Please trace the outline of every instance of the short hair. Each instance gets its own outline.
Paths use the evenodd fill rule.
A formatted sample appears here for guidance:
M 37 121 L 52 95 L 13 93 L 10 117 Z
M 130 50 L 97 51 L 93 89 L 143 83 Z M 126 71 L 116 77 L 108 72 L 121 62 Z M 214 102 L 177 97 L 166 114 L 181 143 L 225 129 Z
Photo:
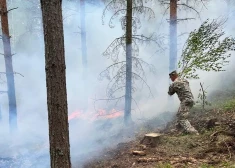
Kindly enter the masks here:
M 169 72 L 169 76 L 178 75 L 177 71 L 175 70 L 170 73 Z

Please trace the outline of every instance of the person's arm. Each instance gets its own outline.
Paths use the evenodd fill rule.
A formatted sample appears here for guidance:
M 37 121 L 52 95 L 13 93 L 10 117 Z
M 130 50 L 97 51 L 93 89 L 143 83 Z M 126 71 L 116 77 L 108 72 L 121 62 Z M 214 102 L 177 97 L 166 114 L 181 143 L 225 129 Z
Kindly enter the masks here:
M 169 86 L 168 95 L 170 95 L 170 96 L 174 94 L 175 94 L 174 83 Z

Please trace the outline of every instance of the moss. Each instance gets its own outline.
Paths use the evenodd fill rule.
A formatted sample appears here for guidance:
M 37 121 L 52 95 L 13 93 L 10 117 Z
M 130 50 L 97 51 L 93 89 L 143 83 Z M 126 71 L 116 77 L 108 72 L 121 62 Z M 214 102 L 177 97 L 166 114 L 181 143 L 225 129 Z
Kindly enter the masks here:
M 207 164 L 203 164 L 198 168 L 215 168 L 212 166 Z
M 156 165 L 156 168 L 174 168 L 168 163 L 160 163 Z
M 227 168 L 235 168 L 235 164 L 230 162 L 224 162 L 218 167 Z

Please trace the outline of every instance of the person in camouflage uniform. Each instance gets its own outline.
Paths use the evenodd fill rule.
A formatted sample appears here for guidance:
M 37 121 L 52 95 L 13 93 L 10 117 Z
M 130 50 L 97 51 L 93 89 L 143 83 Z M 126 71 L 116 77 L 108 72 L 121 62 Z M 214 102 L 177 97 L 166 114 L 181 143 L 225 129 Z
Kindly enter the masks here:
M 179 125 L 183 128 L 186 133 L 195 134 L 199 134 L 197 130 L 192 126 L 188 120 L 188 117 L 190 109 L 193 107 L 194 103 L 194 99 L 193 95 L 189 86 L 189 82 L 185 79 L 181 79 L 178 75 L 176 71 L 174 71 L 169 74 L 169 76 L 173 83 L 169 86 L 169 89 L 168 94 L 171 96 L 175 94 L 175 93 L 177 94 L 180 101 L 181 102 L 180 105 L 177 115 L 177 121 Z

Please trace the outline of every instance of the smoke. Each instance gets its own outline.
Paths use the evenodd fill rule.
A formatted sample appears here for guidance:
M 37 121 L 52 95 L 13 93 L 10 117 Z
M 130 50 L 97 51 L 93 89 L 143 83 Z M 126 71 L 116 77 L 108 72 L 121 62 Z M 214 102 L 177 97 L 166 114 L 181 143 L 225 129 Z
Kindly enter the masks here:
M 3 94 L 0 95 L 2 116 L 0 131 L 0 167 L 41 167 L 39 168 L 49 167 L 48 130 L 46 93 L 45 69 L 44 46 L 39 1 L 25 1 L 15 0 L 8 3 L 8 8 L 18 7 L 18 9 L 14 10 L 9 13 L 10 29 L 12 37 L 12 43 L 13 53 L 17 53 L 13 57 L 13 63 L 14 71 L 21 73 L 24 77 L 17 75 L 15 77 L 16 94 L 17 98 L 18 122 L 19 133 L 16 137 L 12 137 L 9 133 L 8 118 L 8 106 L 7 95 Z M 84 108 L 84 96 L 87 94 L 89 98 L 89 111 L 95 111 L 92 99 L 97 98 L 105 98 L 108 80 L 98 81 L 99 73 L 113 62 L 101 55 L 114 39 L 123 35 L 120 24 L 119 19 L 115 19 L 115 28 L 109 28 L 108 23 L 111 13 L 107 13 L 104 26 L 102 23 L 102 12 L 105 6 L 101 4 L 92 5 L 87 3 L 86 7 L 88 71 L 87 79 L 88 83 L 84 86 L 82 72 L 83 72 L 81 51 L 80 28 L 80 22 L 79 3 L 71 1 L 63 1 L 63 8 L 66 66 L 68 102 L 69 114 L 73 112 Z M 155 18 L 148 21 L 141 17 L 142 25 L 136 34 L 143 34 L 149 37 L 154 31 L 165 51 L 157 52 L 159 48 L 157 43 L 151 43 L 140 45 L 140 55 L 145 61 L 154 65 L 156 69 L 155 74 L 146 71 L 147 83 L 151 90 L 152 96 L 149 91 L 149 88 L 145 85 L 141 86 L 137 81 L 138 88 L 143 88 L 133 95 L 139 105 L 133 104 L 133 119 L 137 121 L 144 118 L 151 118 L 163 112 L 167 111 L 167 102 L 168 98 L 167 91 L 169 84 L 168 78 L 169 56 L 168 40 L 169 26 L 167 19 L 169 19 L 169 12 L 164 13 L 167 8 L 151 2 L 146 4 L 153 7 L 155 14 Z M 107 121 L 99 121 L 91 123 L 75 119 L 70 121 L 70 132 L 71 154 L 73 164 L 82 167 L 81 165 L 93 156 L 100 153 L 104 148 L 113 146 L 118 143 L 131 139 L 130 136 L 124 136 L 119 133 L 125 130 L 122 124 L 124 120 L 118 119 Z M 223 2 L 219 0 L 215 0 L 205 4 L 206 9 L 202 3 L 197 4 L 191 3 L 200 13 L 200 19 L 196 12 L 192 10 L 185 11 L 181 7 L 178 13 L 178 18 L 196 18 L 193 20 L 183 21 L 178 23 L 178 58 L 179 58 L 184 44 L 187 38 L 189 32 L 199 27 L 202 22 L 209 18 L 211 19 L 230 15 L 226 23 L 225 30 L 228 35 L 233 35 L 233 31 L 234 27 L 232 19 L 232 12 L 227 12 L 228 6 Z M 191 80 L 190 83 L 195 98 L 198 93 L 200 81 L 204 82 L 206 86 L 209 85 L 208 93 L 219 86 L 219 78 L 228 72 L 214 73 L 210 73 L 200 72 L 200 80 Z M 112 109 L 114 104 L 107 104 L 101 101 L 96 104 L 96 108 Z M 0 71 L 5 72 L 4 58 L 1 56 Z M 175 102 L 173 108 L 176 112 L 179 101 L 176 96 L 174 96 Z M 234 58 L 231 58 L 230 65 L 226 68 L 229 72 L 234 63 Z M 6 83 L 0 85 L 2 90 L 6 90 Z M 124 105 L 122 101 L 117 108 L 124 109 Z M 2 52 L 2 45 L 0 45 L 0 51 Z M 1 74 L 2 79 L 6 79 Z M 230 10 L 234 9 L 231 5 Z M 125 134 L 129 135 L 129 131 Z

